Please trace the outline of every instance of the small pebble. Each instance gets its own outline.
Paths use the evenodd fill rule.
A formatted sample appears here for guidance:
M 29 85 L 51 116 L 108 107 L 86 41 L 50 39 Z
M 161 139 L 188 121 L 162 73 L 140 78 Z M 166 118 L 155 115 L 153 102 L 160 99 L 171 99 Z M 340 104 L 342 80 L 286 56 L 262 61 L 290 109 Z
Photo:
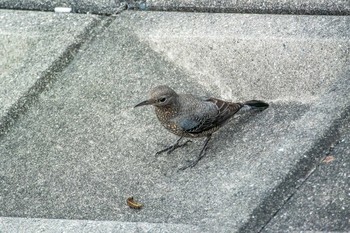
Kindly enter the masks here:
M 70 13 L 72 10 L 72 8 L 68 7 L 55 7 L 54 10 L 56 13 Z

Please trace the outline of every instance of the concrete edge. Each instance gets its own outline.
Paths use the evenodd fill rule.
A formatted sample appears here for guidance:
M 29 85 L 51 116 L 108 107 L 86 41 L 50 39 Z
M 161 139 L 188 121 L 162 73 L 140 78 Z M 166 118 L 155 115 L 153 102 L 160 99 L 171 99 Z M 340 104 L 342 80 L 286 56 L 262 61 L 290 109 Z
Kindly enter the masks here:
M 282 2 L 274 4 L 261 1 L 252 1 L 235 4 L 234 3 L 226 5 L 221 6 L 221 5 L 197 6 L 191 2 L 183 1 L 171 3 L 154 0 L 148 0 L 145 4 L 141 3 L 138 9 L 142 10 L 161 11 L 169 11 L 192 12 L 226 13 L 236 13 L 259 14 L 282 14 L 305 15 L 350 15 L 350 7 L 345 4 L 334 5 L 330 7 L 320 3 L 315 3 L 309 4 L 300 2 L 299 4 L 288 2 Z
M 16 103 L 12 105 L 4 116 L 0 118 L 0 138 L 4 135 L 20 116 L 24 114 L 36 100 L 43 91 L 48 89 L 51 84 L 56 81 L 59 75 L 71 62 L 79 52 L 79 51 L 85 43 L 93 39 L 96 33 L 89 33 L 92 31 L 97 31 L 102 30 L 107 27 L 115 19 L 111 18 L 106 19 L 108 20 L 98 20 L 92 21 L 92 23 L 84 29 L 83 33 L 77 36 L 77 39 L 65 49 L 63 53 L 59 55 L 57 59 L 43 72 L 34 85 L 29 88 L 16 102 Z
M 50 11 L 54 11 L 56 7 L 69 7 L 73 13 L 89 13 L 105 15 L 110 15 L 114 14 L 122 9 L 136 10 L 159 11 L 195 12 L 224 13 L 243 13 L 266 14 L 285 14 L 308 15 L 350 15 L 350 5 L 345 2 L 347 1 L 330 4 L 326 4 L 322 2 L 316 2 L 312 1 L 306 2 L 300 1 L 296 3 L 292 0 L 273 3 L 270 1 L 253 1 L 237 3 L 224 2 L 201 4 L 195 1 L 180 0 L 178 1 L 156 0 L 118 0 L 105 2 L 101 0 L 92 2 L 90 1 L 69 1 L 69 4 L 66 0 L 44 1 L 30 0 L 26 1 L 16 0 L 0 0 L 0 9 L 29 10 Z
M 340 139 L 339 128 L 343 122 L 350 114 L 350 95 L 348 91 L 348 85 L 341 84 L 338 80 L 320 99 L 322 100 L 310 109 L 303 118 L 311 118 L 318 112 L 324 115 L 331 112 L 335 114 L 329 114 L 330 117 L 326 125 L 321 126 L 316 129 L 314 135 L 321 135 L 307 147 L 298 152 L 304 156 L 299 156 L 299 160 L 295 162 L 295 166 L 287 172 L 287 174 L 279 184 L 268 195 L 264 197 L 259 207 L 255 209 L 247 221 L 240 228 L 237 232 L 260 232 L 264 227 L 277 213 L 288 200 L 296 193 L 298 189 L 315 170 L 320 165 L 321 161 L 326 155 L 331 148 L 332 144 L 335 144 Z M 298 129 L 295 135 L 291 136 L 302 135 L 305 127 L 303 124 L 304 120 L 300 120 L 295 127 Z M 346 70 L 340 79 L 349 83 L 350 70 Z M 329 107 L 329 99 L 336 99 L 341 98 L 345 101 L 332 101 L 333 105 L 329 108 L 325 109 L 325 106 Z M 291 140 L 290 138 L 286 138 L 286 141 Z M 349 95 L 349 99 L 345 97 Z M 341 114 L 336 114 L 337 112 Z
M 159 223 L 137 222 L 102 221 L 86 220 L 55 219 L 32 218 L 10 217 L 0 217 L 0 232 L 24 232 L 28 233 L 45 232 L 92 232 L 150 232 L 192 232 L 196 233 L 201 231 L 198 227 L 193 225 L 179 224 Z

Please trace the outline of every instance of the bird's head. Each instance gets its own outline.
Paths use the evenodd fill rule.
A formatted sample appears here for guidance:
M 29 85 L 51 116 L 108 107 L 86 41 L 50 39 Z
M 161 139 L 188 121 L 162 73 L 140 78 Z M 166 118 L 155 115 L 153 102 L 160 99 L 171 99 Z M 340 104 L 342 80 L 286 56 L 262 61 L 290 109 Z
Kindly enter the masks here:
M 144 101 L 140 103 L 135 106 L 136 107 L 147 105 L 151 105 L 155 106 L 160 107 L 168 106 L 173 104 L 177 96 L 178 96 L 176 92 L 169 87 L 165 85 L 161 85 L 154 88 L 150 91 L 150 99 Z

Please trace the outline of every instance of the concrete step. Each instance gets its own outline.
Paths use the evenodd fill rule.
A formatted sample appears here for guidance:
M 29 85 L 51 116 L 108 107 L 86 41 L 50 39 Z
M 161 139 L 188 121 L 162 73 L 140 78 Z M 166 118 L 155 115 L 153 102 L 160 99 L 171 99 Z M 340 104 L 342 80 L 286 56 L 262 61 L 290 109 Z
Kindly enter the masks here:
M 231 13 L 251 13 L 274 14 L 303 14 L 326 15 L 350 15 L 350 3 L 346 0 L 331 1 L 319 0 L 282 0 L 254 0 L 241 2 L 239 1 L 213 1 L 191 0 L 178 0 L 174 1 L 164 0 L 116 0 L 112 1 L 108 0 L 82 0 L 78 1 L 56 0 L 48 1 L 50 0 L 0 0 L 0 8 L 9 9 L 35 10 L 48 11 L 54 11 L 56 7 L 62 7 L 69 8 L 71 12 L 78 13 L 113 14 L 126 6 L 129 9 L 136 10 L 159 11 L 173 11 Z
M 123 12 L 102 30 L 98 30 L 76 55 L 60 71 L 54 81 L 38 92 L 30 107 L 21 114 L 1 138 L 0 149 L 0 216 L 27 218 L 72 219 L 144 223 L 150 227 L 173 224 L 204 232 L 257 232 L 263 226 L 295 191 L 335 139 L 339 121 L 349 109 L 349 17 L 208 14 L 137 12 Z M 261 113 L 244 115 L 235 119 L 213 137 L 205 157 L 195 168 L 182 171 L 178 169 L 197 157 L 203 140 L 197 140 L 189 146 L 175 151 L 171 156 L 163 155 L 156 158 L 154 153 L 177 140 L 160 126 L 150 108 L 133 109 L 134 105 L 147 97 L 147 91 L 158 84 L 168 84 L 178 91 L 202 95 L 212 95 L 238 101 L 256 98 L 268 101 L 272 106 Z M 124 203 L 130 195 L 146 205 L 139 211 L 131 209 Z M 46 19 L 39 16 L 19 21 L 25 25 L 38 24 Z M 42 61 L 26 59 L 26 67 L 40 65 Z M 18 94 L 8 106 L 13 107 L 24 94 Z M 59 42 L 65 52 L 73 42 L 67 43 L 63 40 Z M 52 25 L 43 26 L 43 34 L 50 34 Z M 25 93 L 35 84 L 27 84 L 19 93 Z M 48 53 L 52 60 L 62 60 L 57 54 Z M 9 92 L 17 92 L 17 85 L 6 87 Z M 90 20 L 89 16 L 77 16 L 81 21 Z M 28 75 L 26 68 L 17 75 Z M 22 53 L 19 61 L 24 61 L 27 55 Z M 136 229 L 134 224 L 125 230 Z M 68 17 L 66 24 L 72 23 Z M 14 72 L 12 67 L 7 73 Z
M 48 233 L 69 232 L 89 232 L 93 233 L 100 232 L 148 232 L 162 233 L 181 232 L 200 232 L 198 227 L 194 226 L 179 224 L 171 224 L 161 223 L 157 224 L 137 222 L 128 222 L 106 221 L 77 220 L 55 219 L 24 218 L 0 217 L 0 228 L 1 232 L 22 232 L 31 233 L 44 232 Z
M 55 79 L 55 74 L 61 71 L 73 58 L 79 49 L 82 43 L 86 41 L 91 30 L 97 26 L 101 19 L 99 16 L 93 16 L 66 14 L 58 14 L 39 12 L 34 12 L 12 11 L 0 10 L 0 17 L 1 24 L 0 29 L 0 45 L 1 43 L 0 55 L 0 134 L 6 131 L 7 127 L 12 124 L 17 116 L 26 109 L 28 104 L 46 87 L 46 85 Z

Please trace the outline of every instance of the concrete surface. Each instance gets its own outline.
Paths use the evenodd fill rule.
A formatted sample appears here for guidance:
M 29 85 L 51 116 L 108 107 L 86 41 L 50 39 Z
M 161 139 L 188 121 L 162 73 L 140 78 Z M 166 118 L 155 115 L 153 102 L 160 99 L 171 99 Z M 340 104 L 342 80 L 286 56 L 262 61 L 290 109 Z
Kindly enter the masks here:
M 128 11 L 111 18 L 101 19 L 101 29 L 92 31 L 81 48 L 55 75 L 55 79 L 36 92 L 36 98 L 8 128 L 8 132 L 0 138 L 0 202 L 1 230 L 32 227 L 32 232 L 39 230 L 55 232 L 52 226 L 66 230 L 72 229 L 98 231 L 118 229 L 122 232 L 154 232 L 158 229 L 171 232 L 257 232 L 264 228 L 271 219 L 298 190 L 333 143 L 339 140 L 338 128 L 349 111 L 349 75 L 349 16 L 308 16 L 254 15 L 152 12 L 138 12 Z M 158 123 L 151 108 L 133 109 L 134 105 L 147 97 L 147 90 L 158 84 L 168 84 L 178 91 L 217 96 L 238 101 L 256 98 L 267 100 L 272 106 L 262 113 L 240 115 L 213 137 L 205 158 L 194 168 L 179 172 L 179 168 L 196 157 L 203 140 L 197 140 L 189 146 L 174 152 L 171 156 L 163 155 L 156 158 L 153 153 L 174 142 L 176 137 L 165 131 Z M 45 18 L 36 17 L 23 21 L 15 15 L 27 12 L 1 14 L 14 14 L 12 22 L 30 26 L 35 21 L 42 22 Z M 130 209 L 125 202 L 130 195 L 145 205 L 141 210 Z M 51 25 L 46 25 L 43 33 L 53 40 L 58 34 L 50 34 Z M 25 63 L 28 68 L 41 62 L 29 56 Z M 1 76 L 2 80 L 11 79 L 13 76 Z M 0 24 L 0 33 L 3 29 L 8 24 Z M 61 61 L 66 56 L 50 59 Z M 43 75 L 40 80 L 51 76 Z M 6 90 L 16 89 L 15 85 Z M 28 71 L 23 69 L 21 75 Z
M 285 15 L 217 14 L 161 13 L 154 12 L 150 13 L 141 13 L 122 14 L 117 20 L 119 24 L 132 29 L 138 36 L 140 41 L 148 45 L 154 50 L 189 74 L 192 79 L 204 86 L 210 93 L 214 93 L 230 100 L 243 100 L 249 98 L 257 98 L 295 101 L 293 102 L 309 103 L 315 101 L 348 67 L 350 18 L 334 16 L 291 16 Z
M 67 7 L 71 8 L 71 12 L 78 13 L 84 13 L 107 14 L 113 14 L 120 6 L 120 2 L 124 2 L 117 0 L 78 0 L 80 1 L 74 0 L 52 0 L 54 1 L 48 0 L 0 0 L 0 8 L 9 9 L 35 10 L 48 11 L 54 11 L 55 7 Z
M 116 12 L 120 6 L 126 3 L 129 9 L 143 10 L 179 11 L 202 12 L 239 13 L 287 14 L 343 15 L 350 15 L 350 2 L 346 0 L 263 0 L 237 1 L 222 1 L 184 0 L 178 0 L 174 1 L 170 0 L 78 0 L 27 0 L 0 0 L 0 8 L 10 9 L 54 11 L 54 7 L 70 7 L 72 11 L 77 13 L 112 14 Z
M 169 0 L 146 0 L 146 9 L 151 10 L 182 11 L 205 12 L 235 13 L 248 13 L 279 14 L 314 14 L 319 15 L 323 14 L 330 15 L 350 15 L 350 2 L 347 0 L 289 0 L 285 1 L 275 0 L 261 0 L 239 1 L 232 1 L 226 0 L 222 1 L 184 0 L 179 0 L 175 1 Z
M 106 221 L 73 220 L 55 219 L 42 219 L 12 218 L 8 218 L 0 218 L 0 228 L 1 232 L 14 232 L 18 233 L 39 232 L 49 232 L 51 233 L 68 232 L 128 232 L 132 233 L 141 232 L 168 233 L 177 232 L 201 232 L 198 227 L 190 225 L 158 223 L 128 222 Z
M 26 108 L 26 104 L 31 101 L 40 90 L 53 79 L 54 74 L 60 71 L 66 64 L 70 62 L 82 43 L 86 41 L 88 33 L 96 26 L 99 20 L 100 16 L 92 16 L 65 14 L 57 14 L 38 12 L 24 12 L 8 11 L 0 10 L 0 17 L 1 24 L 0 31 L 0 104 L 0 134 L 12 123 L 19 112 Z
M 349 116 L 342 121 L 339 130 L 339 141 L 331 147 L 329 152 L 325 154 L 323 159 L 322 159 L 313 173 L 287 203 L 264 229 L 264 232 L 293 232 L 308 231 L 314 232 L 318 231 L 331 232 L 349 232 L 350 228 L 350 185 L 349 181 L 350 175 L 349 171 L 350 157 L 350 131 Z

